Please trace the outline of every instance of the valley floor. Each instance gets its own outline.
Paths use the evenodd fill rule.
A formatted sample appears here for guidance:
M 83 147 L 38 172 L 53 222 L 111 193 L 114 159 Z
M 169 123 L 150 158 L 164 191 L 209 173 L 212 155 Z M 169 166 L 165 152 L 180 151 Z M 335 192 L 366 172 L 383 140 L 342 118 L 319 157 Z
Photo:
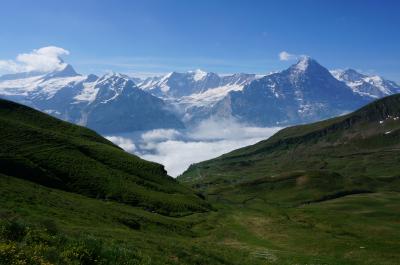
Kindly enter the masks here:
M 232 198 L 232 202 L 224 198 L 222 208 L 212 217 L 215 228 L 209 241 L 216 241 L 229 247 L 249 253 L 252 257 L 264 260 L 264 264 L 397 264 L 400 259 L 399 249 L 400 227 L 400 194 L 396 192 L 359 194 L 344 196 L 340 198 L 325 201 L 296 207 L 283 207 L 269 204 L 262 199 L 254 198 Z M 230 207 L 223 206 L 228 203 Z M 215 201 L 221 201 L 217 197 Z
M 0 245 L 0 264 L 7 264 L 341 264 L 397 264 L 400 259 L 400 192 L 381 192 L 349 195 L 334 199 L 298 206 L 288 206 L 276 205 L 257 197 L 247 197 L 239 194 L 226 196 L 209 195 L 215 209 L 209 213 L 197 214 L 179 218 L 167 217 L 115 202 L 103 201 L 92 199 L 79 195 L 51 189 L 25 181 L 2 175 L 0 179 L 0 213 L 2 221 L 2 241 Z

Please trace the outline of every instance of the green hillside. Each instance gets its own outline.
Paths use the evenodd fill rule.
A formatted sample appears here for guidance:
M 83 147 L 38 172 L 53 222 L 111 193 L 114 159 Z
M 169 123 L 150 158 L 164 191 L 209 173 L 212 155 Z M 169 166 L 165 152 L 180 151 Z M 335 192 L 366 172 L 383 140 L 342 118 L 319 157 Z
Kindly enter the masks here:
M 88 129 L 61 121 L 27 107 L 8 101 L 0 100 L 0 143 L 2 147 L 0 151 L 0 174 L 21 178 L 49 187 L 81 194 L 89 197 L 120 202 L 134 206 L 138 206 L 167 215 L 179 215 L 208 210 L 208 205 L 188 189 L 178 184 L 175 180 L 168 176 L 161 165 L 143 160 L 122 150 L 96 133 Z

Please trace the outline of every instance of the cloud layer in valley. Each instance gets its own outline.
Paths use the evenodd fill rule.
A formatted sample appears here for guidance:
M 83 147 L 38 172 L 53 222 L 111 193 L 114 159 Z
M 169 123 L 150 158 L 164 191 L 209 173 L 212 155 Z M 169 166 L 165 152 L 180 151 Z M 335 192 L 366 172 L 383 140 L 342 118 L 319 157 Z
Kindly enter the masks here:
M 217 157 L 232 150 L 253 144 L 269 137 L 280 129 L 276 127 L 272 128 L 268 128 L 245 126 L 232 121 L 223 121 L 208 120 L 203 122 L 195 128 L 187 131 L 179 131 L 172 129 L 161 129 L 145 132 L 135 136 L 127 136 L 129 135 L 108 137 L 107 138 L 126 150 L 134 153 L 145 159 L 163 164 L 170 175 L 176 177 L 185 171 L 191 164 Z
M 0 60 L 0 71 L 13 72 L 15 73 L 20 72 L 29 72 L 33 71 L 42 72 L 48 72 L 62 69 L 66 65 L 61 58 L 61 56 L 69 54 L 69 51 L 59 47 L 53 46 L 49 46 L 37 49 L 27 53 L 18 54 L 15 60 Z
M 106 139 L 107 139 L 125 150 L 125 151 L 130 152 L 134 152 L 136 149 L 136 147 L 134 143 L 131 139 L 118 136 L 107 136 Z

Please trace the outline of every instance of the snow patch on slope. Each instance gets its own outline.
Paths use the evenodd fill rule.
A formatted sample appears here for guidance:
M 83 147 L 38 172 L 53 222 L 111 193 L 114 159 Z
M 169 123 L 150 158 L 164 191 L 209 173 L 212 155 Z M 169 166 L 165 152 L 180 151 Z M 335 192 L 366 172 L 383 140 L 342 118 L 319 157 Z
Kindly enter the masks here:
M 30 92 L 34 91 L 37 87 L 42 81 L 43 76 L 33 76 L 35 77 L 23 78 L 24 79 L 7 80 L 0 82 L 0 94 L 10 96 L 27 96 Z
M 187 103 L 199 106 L 204 106 L 209 105 L 218 101 L 224 98 L 229 92 L 234 91 L 238 91 L 242 90 L 244 86 L 240 84 L 232 84 L 228 85 L 214 88 L 207 90 L 204 92 L 190 95 L 190 96 L 183 97 L 181 100 L 182 103 Z
M 91 82 L 87 83 L 83 83 L 83 89 L 80 94 L 77 95 L 73 98 L 79 102 L 84 101 L 85 101 L 89 103 L 93 102 L 96 98 L 99 88 L 95 86 L 96 84 L 96 82 Z
M 207 72 L 205 72 L 199 69 L 198 69 L 193 72 L 191 73 L 194 73 L 193 79 L 196 81 L 199 81 L 203 79 L 207 76 Z
M 400 92 L 400 86 L 394 82 L 386 80 L 381 77 L 376 75 L 372 76 L 365 75 L 358 72 L 352 69 L 342 70 L 339 69 L 330 71 L 333 76 L 338 80 L 343 82 L 355 93 L 360 95 L 364 97 L 369 97 L 374 99 Z

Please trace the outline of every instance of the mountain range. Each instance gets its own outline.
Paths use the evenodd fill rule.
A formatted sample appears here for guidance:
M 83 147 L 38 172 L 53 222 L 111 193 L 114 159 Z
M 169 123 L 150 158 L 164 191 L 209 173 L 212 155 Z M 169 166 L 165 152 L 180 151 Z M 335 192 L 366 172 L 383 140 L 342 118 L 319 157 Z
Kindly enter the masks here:
M 168 107 L 164 101 L 138 88 L 128 76 L 115 73 L 107 74 L 100 77 L 93 75 L 84 76 L 76 73 L 71 65 L 67 65 L 63 70 L 45 74 L 41 73 L 31 74 L 27 73 L 20 78 L 22 74 L 2 76 L 0 87 L 2 97 L 28 105 L 59 118 L 68 121 L 91 128 L 103 133 L 123 131 L 148 130 L 158 128 L 171 127 L 178 128 L 183 127 L 182 123 Z
M 241 73 L 230 75 L 219 75 L 215 73 L 198 70 L 183 73 L 173 72 L 164 76 L 141 79 L 117 73 L 106 74 L 100 77 L 93 75 L 79 75 L 68 63 L 63 69 L 49 73 L 31 72 L 5 75 L 0 78 L 0 97 L 25 104 L 67 121 L 86 126 L 102 133 L 106 134 L 163 128 L 180 128 L 189 127 L 209 118 L 234 119 L 242 123 L 259 126 L 291 125 L 315 121 L 349 112 L 375 99 L 400 92 L 400 85 L 378 76 L 368 76 L 351 69 L 330 71 L 311 58 L 304 56 L 295 64 L 285 70 L 263 76 Z

